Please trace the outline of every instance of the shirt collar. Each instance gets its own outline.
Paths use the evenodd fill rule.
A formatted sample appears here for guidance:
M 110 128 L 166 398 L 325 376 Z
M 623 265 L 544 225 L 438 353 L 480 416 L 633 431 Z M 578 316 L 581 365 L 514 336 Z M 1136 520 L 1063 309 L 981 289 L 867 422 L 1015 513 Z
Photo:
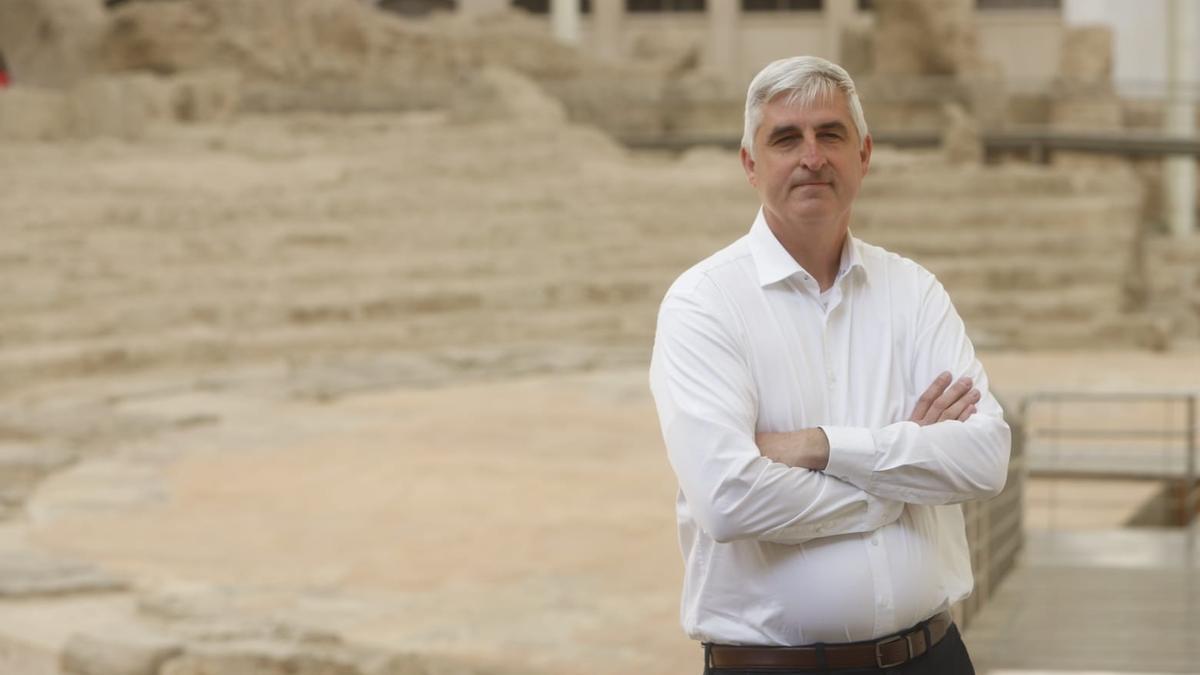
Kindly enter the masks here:
M 764 287 L 795 275 L 800 275 L 809 280 L 812 276 L 789 254 L 775 236 L 766 221 L 761 207 L 748 235 L 748 243 L 757 271 L 760 285 Z M 835 284 L 852 272 L 866 277 L 866 271 L 859 249 L 859 242 L 853 237 L 852 233 L 848 233 L 842 249 L 839 271 L 835 280 Z

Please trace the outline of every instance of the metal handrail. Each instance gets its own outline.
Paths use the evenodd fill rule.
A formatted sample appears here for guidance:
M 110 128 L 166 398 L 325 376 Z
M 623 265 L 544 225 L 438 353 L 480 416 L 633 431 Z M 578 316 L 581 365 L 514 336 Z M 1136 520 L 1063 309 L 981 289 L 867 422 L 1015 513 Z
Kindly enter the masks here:
M 1200 138 L 1180 136 L 1151 131 L 1117 130 L 1109 132 L 1097 131 L 1074 131 L 1040 127 L 1027 127 L 983 131 L 979 137 L 986 153 L 1005 151 L 1025 150 L 1041 157 L 1052 151 L 1062 151 L 1139 156 L 1150 155 L 1166 156 L 1171 155 L 1200 156 Z M 740 147 L 740 136 L 730 134 L 671 134 L 656 136 L 623 136 L 618 139 L 628 148 L 655 150 L 681 150 L 697 146 L 714 146 L 732 150 Z M 900 147 L 935 147 L 941 145 L 942 137 L 940 130 L 875 130 L 871 135 L 876 145 L 892 145 Z
M 1186 430 L 1136 429 L 1110 430 L 1078 429 L 1064 428 L 1053 428 L 1051 429 L 1039 429 L 1040 434 L 1049 437 L 1100 438 L 1162 438 L 1185 437 L 1190 433 Z
M 1197 501 L 1200 497 L 1197 493 L 1197 450 L 1200 446 L 1200 430 L 1196 427 L 1200 415 L 1200 391 L 1079 391 L 1061 390 L 1056 391 L 1039 391 L 1026 395 L 1019 406 L 1024 428 L 1027 452 L 1036 447 L 1030 440 L 1035 437 L 1095 439 L 1103 437 L 1122 438 L 1137 437 L 1159 439 L 1179 438 L 1185 441 L 1182 449 L 1184 453 L 1184 476 L 1176 479 L 1180 484 L 1180 524 L 1188 524 L 1196 513 Z M 1135 402 L 1152 401 L 1184 404 L 1183 428 L 1175 431 L 1136 429 L 1117 429 L 1107 430 L 1066 428 L 1058 426 L 1033 427 L 1028 413 L 1036 403 L 1056 403 Z M 1071 475 L 1082 476 L 1089 475 L 1086 470 L 1074 470 Z

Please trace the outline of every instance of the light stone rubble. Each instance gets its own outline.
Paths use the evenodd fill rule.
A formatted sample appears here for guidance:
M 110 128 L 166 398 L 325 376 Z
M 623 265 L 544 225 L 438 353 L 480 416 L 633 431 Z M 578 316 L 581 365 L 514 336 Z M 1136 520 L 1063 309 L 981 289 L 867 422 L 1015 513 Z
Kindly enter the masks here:
M 64 558 L 34 550 L 8 550 L 0 550 L 0 599 L 15 600 L 70 594 L 113 592 L 126 589 L 129 583 L 87 562 Z

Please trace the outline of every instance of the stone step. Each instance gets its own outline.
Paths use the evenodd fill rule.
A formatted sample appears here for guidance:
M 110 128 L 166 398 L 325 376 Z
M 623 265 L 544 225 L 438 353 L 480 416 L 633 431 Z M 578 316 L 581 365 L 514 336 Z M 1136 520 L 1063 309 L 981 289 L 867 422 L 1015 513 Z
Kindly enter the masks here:
M 968 324 L 975 320 L 1028 321 L 1058 321 L 1069 322 L 1088 319 L 1099 314 L 1109 314 L 1119 308 L 1122 300 L 1120 290 L 1107 287 L 1084 286 L 1064 289 L 1049 289 L 1019 293 L 997 293 L 989 290 L 973 289 L 952 292 L 951 297 L 956 307 Z
M 1122 288 L 1127 273 L 1122 265 L 1089 257 L 1052 260 L 1004 257 L 991 257 L 980 259 L 966 259 L 959 257 L 924 256 L 920 262 L 938 278 L 951 292 L 976 288 L 1000 292 L 1014 292 L 1023 293 L 1033 290 L 1091 285 Z
M 53 266 L 32 262 L 21 263 L 20 269 L 8 268 L 19 280 L 18 292 L 0 297 L 0 310 L 7 316 L 52 308 L 67 312 L 133 295 L 188 296 L 221 292 L 237 297 L 292 293 L 306 294 L 313 289 L 362 286 L 374 278 L 375 283 L 393 285 L 411 279 L 447 279 L 535 274 L 579 275 L 657 269 L 677 274 L 736 237 L 674 234 L 628 238 L 628 242 L 566 241 L 544 247 L 510 246 L 436 247 L 423 250 L 421 255 L 408 255 L 384 244 L 372 250 L 324 252 L 287 256 L 268 261 L 231 256 L 218 260 L 195 258 L 176 260 L 147 259 L 138 265 L 105 265 L 103 256 L 81 253 L 86 262 L 63 261 Z M 352 266 L 345 265 L 347 259 L 355 260 Z
M 1115 264 L 1126 265 L 1135 236 L 1132 232 L 1103 229 L 1089 232 L 1085 237 L 1068 230 L 1047 228 L 1042 230 L 1019 231 L 994 230 L 980 231 L 947 229 L 942 231 L 908 232 L 887 229 L 855 230 L 855 236 L 867 242 L 875 244 L 920 262 L 928 258 L 941 256 L 968 257 L 975 260 L 991 258 L 1002 259 L 1017 257 L 1054 261 L 1065 256 L 1076 257 L 1098 256 L 1113 260 Z
M 131 293 L 103 299 L 105 311 L 90 318 L 66 310 L 61 304 L 30 312 L 11 312 L 0 345 L 138 334 L 168 326 L 193 326 L 239 330 L 257 330 L 275 325 L 406 320 L 420 314 L 508 308 L 543 311 L 582 305 L 614 306 L 656 304 L 685 263 L 674 268 L 590 270 L 588 274 L 567 276 L 565 272 L 503 276 L 413 280 L 406 283 L 388 284 L 376 276 L 404 277 L 397 275 L 368 275 L 362 278 L 327 278 L 310 287 L 243 288 L 215 286 L 199 290 L 163 288 L 153 298 Z M 1111 286 L 1110 297 L 1118 297 L 1120 273 L 1106 264 L 1071 258 L 1064 262 L 1039 262 L 1008 257 L 976 260 L 932 255 L 918 256 L 955 294 L 987 289 L 992 300 L 1043 289 L 1095 284 Z M 938 237 L 938 247 L 944 245 L 945 237 Z
M 897 228 L 927 230 L 958 229 L 990 231 L 1001 229 L 1012 231 L 1047 228 L 1068 229 L 1078 237 L 1099 228 L 1135 230 L 1140 219 L 1138 202 L 1097 196 L 1039 197 L 1016 203 L 990 195 L 986 197 L 970 197 L 957 201 L 933 204 L 926 200 L 901 201 L 892 199 L 872 201 L 867 199 L 855 205 L 851 224 L 856 231 L 880 228 L 893 229 Z
M 100 338 L 47 342 L 0 350 L 0 392 L 18 383 L 24 388 L 39 380 L 83 378 L 196 365 L 219 366 L 241 363 L 301 359 L 324 354 L 498 345 L 534 341 L 551 341 L 595 346 L 650 346 L 657 308 L 649 304 L 616 312 L 605 306 L 573 308 L 557 312 L 532 312 L 522 308 L 483 312 L 467 310 L 439 315 L 429 315 L 397 323 L 363 320 L 266 327 L 258 330 L 237 332 L 194 326 L 165 326 L 151 334 L 108 336 Z
M 1160 234 L 1148 237 L 1146 241 L 1146 252 L 1148 261 L 1155 263 L 1200 265 L 1200 234 L 1184 237 L 1178 237 Z
M 1123 314 L 1109 310 L 1083 319 L 1047 321 L 994 317 L 979 317 L 967 321 L 967 329 L 977 349 L 1058 349 L 1123 347 L 1141 349 L 1164 349 L 1170 335 L 1164 334 L 1160 321 L 1145 313 Z
M 627 305 L 657 305 L 679 269 L 648 270 L 618 270 L 577 275 L 555 274 L 463 278 L 384 283 L 372 277 L 360 281 L 334 280 L 310 289 L 280 288 L 255 291 L 215 288 L 189 293 L 128 294 L 104 300 L 104 312 L 74 313 L 59 305 L 32 312 L 13 313 L 7 320 L 0 347 L 81 339 L 102 339 L 150 334 L 168 327 L 192 326 L 200 330 L 255 331 L 281 325 L 305 325 L 354 322 L 406 322 L 419 315 L 508 309 L 542 312 L 586 306 L 617 314 Z
M 1121 194 L 1138 195 L 1141 191 L 1140 184 L 1130 171 L 1102 172 L 1068 172 L 1056 169 L 1030 166 L 935 167 L 901 164 L 892 165 L 875 165 L 863 184 L 861 194 L 864 198 L 886 197 L 904 199 L 918 196 L 923 199 L 961 198 L 966 195 L 988 195 L 1004 198 L 1040 196 L 1055 197 L 1082 194 Z

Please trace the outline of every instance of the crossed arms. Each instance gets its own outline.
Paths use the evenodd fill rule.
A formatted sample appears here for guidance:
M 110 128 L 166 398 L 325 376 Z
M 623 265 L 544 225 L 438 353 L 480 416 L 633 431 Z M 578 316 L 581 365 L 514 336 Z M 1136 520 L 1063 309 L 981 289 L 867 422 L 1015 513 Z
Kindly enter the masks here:
M 909 421 L 924 426 L 952 420 L 964 422 L 978 411 L 974 405 L 982 399 L 979 390 L 972 387 L 973 383 L 969 377 L 963 377 L 952 383 L 952 374 L 947 370 L 936 377 L 917 402 Z M 825 470 L 828 464 L 830 447 L 827 435 L 819 426 L 795 432 L 769 432 L 756 434 L 756 442 L 762 455 L 789 466 L 817 471 Z
M 986 389 L 986 377 L 945 292 L 936 284 L 922 303 L 926 316 L 916 339 L 912 373 L 933 382 L 909 419 L 876 428 L 826 426 L 776 434 L 757 434 L 759 397 L 743 336 L 730 328 L 738 323 L 728 310 L 687 293 L 670 294 L 662 305 L 651 368 L 651 383 L 670 460 L 693 519 L 718 542 L 749 538 L 791 545 L 824 536 L 872 531 L 898 518 L 905 504 L 946 504 L 993 496 L 1002 489 L 1006 475 L 1010 436 L 998 404 Z M 967 378 L 952 385 L 944 379 L 947 369 Z

